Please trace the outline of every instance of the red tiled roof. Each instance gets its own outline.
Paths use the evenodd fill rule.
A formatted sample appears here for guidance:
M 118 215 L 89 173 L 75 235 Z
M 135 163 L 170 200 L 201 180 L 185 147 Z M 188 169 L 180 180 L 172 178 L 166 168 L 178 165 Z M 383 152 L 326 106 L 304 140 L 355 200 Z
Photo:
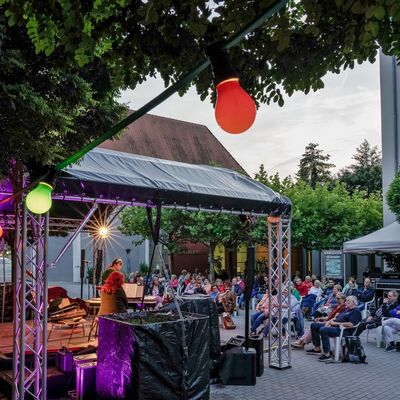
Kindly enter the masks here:
M 195 164 L 200 164 L 220 166 L 242 172 L 245 172 L 241 166 L 216 138 L 206 126 L 164 117 L 147 114 L 142 117 L 130 125 L 121 137 L 115 140 L 109 140 L 100 145 L 102 148 L 124 152 L 143 155 L 158 158 Z

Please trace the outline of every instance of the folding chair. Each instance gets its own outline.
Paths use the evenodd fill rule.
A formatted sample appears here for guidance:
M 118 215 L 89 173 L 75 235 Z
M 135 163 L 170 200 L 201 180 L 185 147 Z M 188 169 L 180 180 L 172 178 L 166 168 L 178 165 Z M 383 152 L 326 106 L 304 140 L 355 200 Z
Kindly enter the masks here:
M 73 303 L 60 310 L 53 313 L 48 316 L 48 322 L 52 324 L 46 341 L 49 341 L 54 328 L 54 327 L 65 328 L 70 328 L 71 330 L 70 335 L 68 341 L 68 345 L 72 338 L 73 332 L 74 334 L 74 329 L 81 325 L 82 327 L 83 337 L 85 337 L 85 330 L 84 326 L 86 314 L 85 310 L 80 309 L 78 303 Z

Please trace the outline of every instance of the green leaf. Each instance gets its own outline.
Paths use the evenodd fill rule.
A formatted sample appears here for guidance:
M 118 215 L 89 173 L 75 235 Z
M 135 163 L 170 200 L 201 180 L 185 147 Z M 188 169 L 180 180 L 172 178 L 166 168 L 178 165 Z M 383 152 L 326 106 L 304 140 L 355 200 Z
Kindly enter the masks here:
M 385 17 L 385 8 L 382 6 L 377 6 L 374 11 L 374 15 L 376 19 L 381 20 Z

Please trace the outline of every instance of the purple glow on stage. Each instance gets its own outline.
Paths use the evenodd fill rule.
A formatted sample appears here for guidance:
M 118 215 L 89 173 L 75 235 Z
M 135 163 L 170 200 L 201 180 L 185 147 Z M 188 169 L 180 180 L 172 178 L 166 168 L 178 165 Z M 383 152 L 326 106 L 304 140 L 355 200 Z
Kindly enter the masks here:
M 108 399 L 125 399 L 131 389 L 131 385 L 133 378 L 132 362 L 136 340 L 134 335 L 134 331 L 129 324 L 119 323 L 109 319 L 99 318 L 99 327 L 96 380 L 96 386 L 97 394 L 103 398 Z

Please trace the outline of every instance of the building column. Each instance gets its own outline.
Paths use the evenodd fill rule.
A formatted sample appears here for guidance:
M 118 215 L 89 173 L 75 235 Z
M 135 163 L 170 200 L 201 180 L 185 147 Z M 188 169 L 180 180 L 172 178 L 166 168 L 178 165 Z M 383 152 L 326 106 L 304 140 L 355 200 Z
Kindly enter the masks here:
M 385 56 L 380 50 L 380 75 L 381 97 L 381 118 L 382 140 L 382 184 L 384 200 L 383 202 L 384 220 L 384 227 L 396 221 L 396 216 L 390 212 L 385 199 L 387 190 L 395 175 L 399 167 L 400 141 L 400 69 L 396 62 L 395 57 Z

